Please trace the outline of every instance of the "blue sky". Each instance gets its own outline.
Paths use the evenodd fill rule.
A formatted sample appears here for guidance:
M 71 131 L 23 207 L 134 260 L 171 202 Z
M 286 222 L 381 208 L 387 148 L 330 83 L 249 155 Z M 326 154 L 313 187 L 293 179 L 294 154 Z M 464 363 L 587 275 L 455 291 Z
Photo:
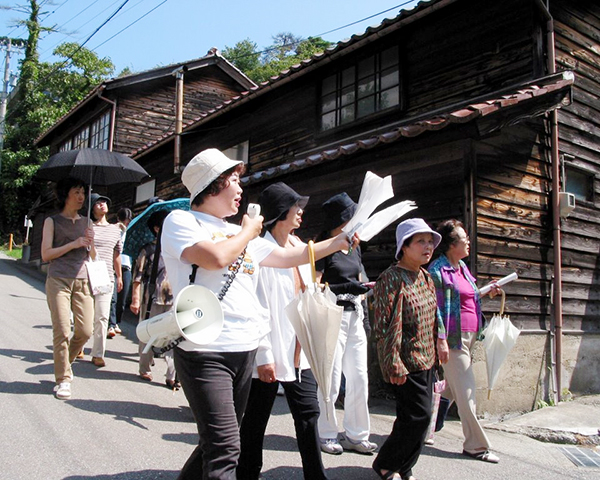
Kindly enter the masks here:
M 327 41 L 336 42 L 362 32 L 369 26 L 379 24 L 383 19 L 395 17 L 400 9 L 412 8 L 417 1 L 395 0 L 338 0 L 254 1 L 224 0 L 213 2 L 198 0 L 129 0 L 123 8 L 84 45 L 103 57 L 109 57 L 116 66 L 116 73 L 127 67 L 136 72 L 204 56 L 212 46 L 221 50 L 226 46 L 234 46 L 238 41 L 248 38 L 258 44 L 261 49 L 272 44 L 272 36 L 280 32 L 289 32 L 302 37 L 322 35 Z M 66 41 L 83 42 L 121 6 L 125 0 L 38 0 L 42 5 L 43 25 L 60 27 L 61 33 L 44 34 L 40 41 L 40 60 L 53 61 L 51 53 L 55 46 Z M 13 28 L 14 19 L 24 19 L 25 15 L 13 10 L 0 10 L 0 36 L 26 38 L 26 28 Z M 3 7 L 28 4 L 26 0 L 0 0 Z M 11 71 L 16 73 L 18 56 L 11 59 Z M 4 71 L 4 51 L 2 51 L 2 71 Z

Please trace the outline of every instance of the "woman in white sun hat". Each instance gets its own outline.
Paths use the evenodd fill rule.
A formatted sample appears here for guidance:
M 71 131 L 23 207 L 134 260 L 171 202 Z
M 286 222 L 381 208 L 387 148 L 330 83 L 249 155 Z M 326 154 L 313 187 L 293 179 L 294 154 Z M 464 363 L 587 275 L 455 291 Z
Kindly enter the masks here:
M 431 416 L 433 372 L 437 357 L 440 363 L 446 363 L 448 358 L 448 348 L 445 340 L 437 338 L 438 325 L 436 292 L 434 283 L 429 273 L 423 267 L 431 260 L 433 252 L 440 242 L 441 236 L 431 229 L 423 219 L 415 218 L 399 223 L 396 233 L 397 245 L 396 262 L 380 275 L 374 289 L 375 319 L 374 330 L 379 362 L 384 381 L 391 384 L 396 400 L 396 418 L 391 432 L 373 463 L 373 468 L 381 478 L 388 480 L 392 479 L 413 480 L 412 469 L 417 462 L 423 447 Z
M 308 262 L 308 251 L 305 245 L 284 249 L 258 236 L 261 232 L 263 219 L 260 215 L 253 219 L 244 214 L 241 226 L 229 223 L 225 219 L 238 213 L 242 197 L 240 177 L 244 170 L 243 162 L 229 159 L 217 149 L 208 149 L 201 152 L 191 160 L 182 173 L 182 181 L 190 193 L 191 211 L 174 211 L 165 219 L 162 237 L 162 252 L 174 297 L 189 283 L 193 264 L 198 266 L 193 283 L 207 288 L 217 294 L 229 283 L 221 304 L 224 315 L 223 331 L 213 343 L 201 346 L 188 341 L 181 342 L 175 350 L 175 364 L 184 391 L 196 420 L 199 436 L 199 444 L 183 467 L 179 479 L 204 478 L 235 479 L 240 449 L 239 428 L 250 390 L 253 365 L 259 341 L 268 331 L 268 316 L 257 299 L 258 272 L 261 266 L 281 268 L 289 268 Z M 315 244 L 315 256 L 319 258 L 349 246 L 346 234 Z

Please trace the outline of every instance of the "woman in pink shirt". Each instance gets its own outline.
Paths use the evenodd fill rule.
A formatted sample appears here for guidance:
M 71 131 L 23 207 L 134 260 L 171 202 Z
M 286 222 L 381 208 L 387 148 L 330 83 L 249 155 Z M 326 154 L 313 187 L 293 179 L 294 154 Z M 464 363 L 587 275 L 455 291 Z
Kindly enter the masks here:
M 470 241 L 462 223 L 457 220 L 445 220 L 438 225 L 437 230 L 442 239 L 439 246 L 442 255 L 431 264 L 428 269 L 435 284 L 438 303 L 438 316 L 440 327 L 438 331 L 439 338 L 446 338 L 449 349 L 449 361 L 444 367 L 445 378 L 448 384 L 443 396 L 456 402 L 465 438 L 463 445 L 463 454 L 476 459 L 496 464 L 500 459 L 489 450 L 491 445 L 476 416 L 476 386 L 472 363 L 472 353 L 479 333 L 483 327 L 482 322 L 480 293 L 475 279 L 462 259 L 469 255 Z M 492 282 L 494 286 L 490 292 L 492 296 L 500 291 L 499 287 Z

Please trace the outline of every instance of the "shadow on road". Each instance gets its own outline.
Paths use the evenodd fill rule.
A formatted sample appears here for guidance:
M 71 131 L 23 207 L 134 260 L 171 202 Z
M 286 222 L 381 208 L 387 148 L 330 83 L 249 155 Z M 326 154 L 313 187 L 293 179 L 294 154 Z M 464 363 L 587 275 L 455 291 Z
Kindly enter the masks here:
M 50 381 L 42 381 L 38 383 L 32 383 L 19 381 L 11 382 L 6 382 L 0 381 L 0 393 L 17 394 L 21 394 L 46 395 L 51 392 L 55 384 Z
M 168 480 L 177 478 L 179 471 L 155 470 L 143 470 L 145 471 L 127 472 L 123 472 L 115 474 L 85 476 L 79 475 L 64 477 L 64 480 L 112 480 L 110 479 L 119 480 L 150 480 L 163 479 Z
M 0 273 L 15 276 L 40 292 L 45 293 L 45 274 L 40 271 L 35 267 L 23 264 L 12 259 L 0 258 Z
M 127 401 L 105 400 L 74 399 L 66 401 L 69 405 L 82 410 L 102 415 L 106 415 L 120 421 L 124 421 L 140 428 L 147 429 L 147 427 L 139 423 L 136 419 L 145 419 L 169 422 L 193 422 L 193 418 L 188 408 L 180 407 L 166 407 L 154 404 Z
M 185 443 L 194 446 L 198 444 L 199 437 L 197 433 L 180 433 L 176 434 L 170 433 L 172 434 L 165 434 L 161 437 L 167 441 L 179 443 Z
M 5 349 L 0 349 L 0 356 L 18 359 L 30 363 L 40 364 L 47 361 L 52 361 L 53 357 L 51 352 L 46 352 L 25 350 Z
M 433 446 L 426 446 L 423 450 L 421 454 L 423 456 L 427 456 L 444 458 L 451 459 L 470 460 L 464 456 L 460 453 L 455 451 L 449 451 L 441 450 Z

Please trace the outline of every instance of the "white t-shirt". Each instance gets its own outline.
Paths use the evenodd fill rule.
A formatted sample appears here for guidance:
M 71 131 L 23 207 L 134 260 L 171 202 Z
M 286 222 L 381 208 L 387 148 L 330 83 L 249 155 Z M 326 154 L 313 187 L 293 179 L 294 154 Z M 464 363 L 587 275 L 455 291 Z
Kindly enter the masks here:
M 237 352 L 249 351 L 257 348 L 259 341 L 269 330 L 268 313 L 260 304 L 256 294 L 258 279 L 259 265 L 274 249 L 275 245 L 259 237 L 249 242 L 241 267 L 221 303 L 224 314 L 224 321 L 222 333 L 213 343 L 201 346 L 186 340 L 178 346 L 187 351 Z M 217 243 L 239 233 L 241 227 L 204 213 L 189 211 L 175 210 L 167 216 L 163 225 L 161 241 L 162 253 L 167 272 L 173 291 L 174 299 L 189 283 L 189 277 L 192 270 L 191 264 L 180 257 L 185 249 L 199 242 L 208 240 Z M 203 286 L 218 295 L 227 279 L 228 267 L 218 270 L 208 270 L 198 267 L 194 284 Z

